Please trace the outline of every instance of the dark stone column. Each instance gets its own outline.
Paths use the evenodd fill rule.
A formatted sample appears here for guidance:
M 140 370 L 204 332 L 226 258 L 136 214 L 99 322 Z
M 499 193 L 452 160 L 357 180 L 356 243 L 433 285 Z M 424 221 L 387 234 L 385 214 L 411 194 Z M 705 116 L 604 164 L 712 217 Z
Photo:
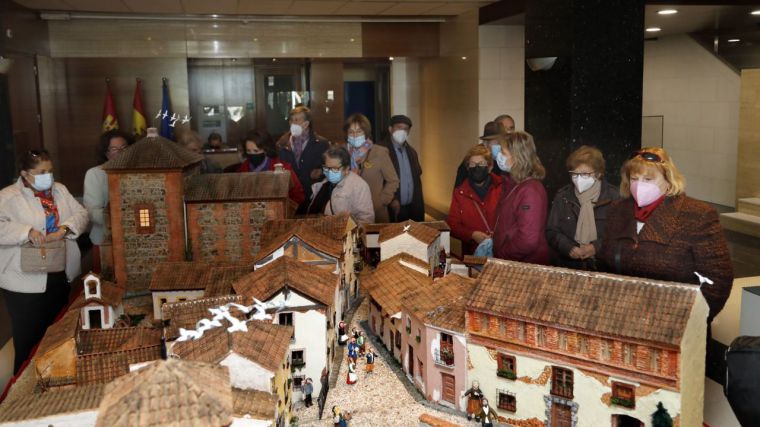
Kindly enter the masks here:
M 644 21 L 644 2 L 636 0 L 532 0 L 526 3 L 526 58 L 559 57 L 553 67 L 544 71 L 533 71 L 526 67 L 525 76 L 525 129 L 535 137 L 539 155 L 547 170 L 546 186 L 550 199 L 560 187 L 570 182 L 565 165 L 566 156 L 581 145 L 594 145 L 603 152 L 607 161 L 607 179 L 616 185 L 619 181 L 619 168 L 634 149 L 640 147 L 641 128 Z

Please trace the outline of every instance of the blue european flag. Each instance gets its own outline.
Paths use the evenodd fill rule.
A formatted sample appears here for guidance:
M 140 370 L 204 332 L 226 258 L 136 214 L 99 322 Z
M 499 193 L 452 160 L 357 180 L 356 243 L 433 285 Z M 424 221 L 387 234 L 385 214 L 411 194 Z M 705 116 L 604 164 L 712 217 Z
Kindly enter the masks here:
M 166 77 L 163 79 L 162 94 L 163 92 L 162 100 L 161 113 L 160 135 L 165 138 L 172 140 L 174 140 L 174 129 L 171 125 L 173 112 L 172 111 L 168 85 Z

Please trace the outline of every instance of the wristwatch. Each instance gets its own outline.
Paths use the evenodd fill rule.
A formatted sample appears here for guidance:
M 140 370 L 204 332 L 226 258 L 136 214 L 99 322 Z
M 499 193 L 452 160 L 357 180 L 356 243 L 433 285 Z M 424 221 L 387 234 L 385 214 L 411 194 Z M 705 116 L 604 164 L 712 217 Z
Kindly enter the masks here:
M 65 231 L 64 236 L 64 237 L 68 235 L 73 233 L 71 229 L 66 225 L 63 225 L 58 228 Z

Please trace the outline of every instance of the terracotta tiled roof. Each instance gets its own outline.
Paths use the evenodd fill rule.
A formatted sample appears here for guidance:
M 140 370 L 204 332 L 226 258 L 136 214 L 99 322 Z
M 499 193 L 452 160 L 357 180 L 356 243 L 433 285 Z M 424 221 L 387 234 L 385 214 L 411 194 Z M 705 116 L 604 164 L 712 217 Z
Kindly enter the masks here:
M 195 329 L 197 322 L 202 319 L 213 317 L 209 311 L 210 308 L 214 308 L 231 303 L 242 304 L 242 297 L 238 295 L 228 295 L 224 296 L 204 298 L 174 303 L 164 304 L 162 307 L 162 319 L 169 324 L 165 328 L 166 339 L 171 340 L 179 337 L 179 328 L 190 329 Z M 236 317 L 242 320 L 246 318 L 244 314 L 233 308 L 229 311 Z
M 107 385 L 104 397 L 100 405 L 96 426 L 101 427 L 134 426 L 226 426 L 232 423 L 233 402 L 229 376 L 227 368 L 191 362 L 169 360 L 156 362 L 148 366 L 119 378 Z
M 422 287 L 412 295 L 404 299 L 402 304 L 403 310 L 408 311 L 424 323 L 430 325 L 456 332 L 465 332 L 465 304 L 476 283 L 474 279 L 466 278 L 453 273 L 442 278 L 436 279 L 431 286 Z
M 77 299 L 74 304 L 72 304 L 71 309 L 80 308 L 94 302 L 106 306 L 116 307 L 122 303 L 123 296 L 125 292 L 125 289 L 111 282 L 105 281 L 101 281 L 101 298 L 93 297 L 86 299 Z
M 247 390 L 233 389 L 233 406 L 236 417 L 244 417 L 248 415 L 253 419 L 268 420 L 272 420 L 275 418 L 278 401 L 278 397 L 271 393 L 258 390 Z
M 220 327 L 207 330 L 200 339 L 180 342 L 175 342 L 172 346 L 172 353 L 181 359 L 209 363 L 219 363 L 229 354 L 233 352 L 254 362 L 273 372 L 279 369 L 287 355 L 293 330 L 293 326 L 282 326 L 263 321 L 253 320 L 246 323 L 248 330 L 229 333 L 226 328 Z
M 319 267 L 301 262 L 289 256 L 282 256 L 236 281 L 233 285 L 236 294 L 244 296 L 246 303 L 250 303 L 253 297 L 261 301 L 267 300 L 286 286 L 291 289 L 303 295 L 320 303 L 330 306 L 334 305 L 335 289 L 339 279 L 337 275 Z
M 467 304 L 467 310 L 475 310 L 502 316 L 552 325 L 559 325 L 604 336 L 629 338 L 674 345 L 679 345 L 691 311 L 700 291 L 698 286 L 608 274 L 586 272 L 560 268 L 490 259 L 479 276 L 478 283 Z
M 440 235 L 440 231 L 427 225 L 409 220 L 401 223 L 390 224 L 381 229 L 378 240 L 381 243 L 401 235 L 407 233 L 423 243 L 428 244 L 428 245 L 434 242 L 436 238 Z M 408 227 L 407 231 L 403 230 Z
M 488 257 L 478 257 L 470 255 L 465 255 L 463 259 L 463 263 L 469 266 L 476 265 L 483 265 L 488 261 Z
M 194 175 L 186 179 L 185 186 L 185 201 L 192 202 L 244 201 L 249 200 L 282 199 L 287 199 L 288 195 L 290 174 L 273 172 L 256 172 L 252 173 L 235 173 Z
M 77 355 L 76 364 L 77 384 L 82 385 L 103 383 L 107 383 L 119 377 L 129 373 L 130 364 L 153 361 L 161 358 L 161 344 L 155 344 L 141 347 L 102 353 L 83 354 Z
M 396 262 L 403 261 L 407 263 L 412 264 L 428 271 L 431 269 L 429 263 L 422 260 L 406 252 L 401 252 L 385 260 L 384 262 Z
M 423 224 L 427 226 L 435 229 L 442 232 L 445 231 L 450 231 L 451 229 L 449 225 L 444 221 L 425 221 L 420 223 Z
M 352 230 L 357 226 L 348 213 L 342 213 L 337 215 L 327 216 L 322 216 L 311 218 L 270 220 L 265 223 L 260 240 L 261 242 L 265 243 L 283 234 L 290 232 L 300 223 L 304 223 L 310 226 L 317 232 L 336 240 L 344 241 L 346 236 L 347 231 Z
M 318 232 L 309 225 L 303 222 L 300 222 L 290 230 L 273 238 L 269 241 L 264 243 L 254 259 L 254 263 L 260 261 L 285 244 L 292 238 L 297 238 L 306 244 L 321 252 L 336 258 L 341 258 L 343 250 L 343 240 L 336 240 L 329 237 Z
M 103 165 L 103 170 L 126 170 L 163 169 L 182 169 L 202 161 L 204 156 L 194 153 L 181 146 L 181 145 L 162 137 L 158 137 L 148 138 L 146 137 L 125 149 L 119 156 L 114 159 L 110 160 Z
M 66 312 L 63 317 L 48 328 L 38 347 L 36 355 L 42 355 L 54 349 L 68 340 L 75 340 L 80 318 L 80 311 L 77 309 L 73 309 Z
M 149 289 L 152 291 L 197 290 L 203 290 L 203 286 L 206 282 L 206 275 L 209 271 L 210 265 L 204 262 L 173 262 L 162 262 L 157 265 L 152 275 Z
M 139 327 L 128 327 L 126 328 L 94 329 L 80 331 L 78 336 L 77 349 L 78 354 L 104 353 L 109 352 L 132 349 L 149 346 L 160 345 L 161 331 L 155 328 Z
M 370 296 L 382 307 L 383 311 L 392 315 L 400 311 L 403 300 L 407 297 L 409 292 L 424 287 L 428 287 L 433 285 L 432 278 L 413 269 L 402 265 L 397 260 L 388 260 L 381 262 L 378 266 L 375 271 L 362 278 L 362 286 L 367 289 Z
M 232 283 L 241 277 L 253 271 L 253 265 L 239 264 L 241 265 L 221 266 L 215 266 L 210 268 L 201 285 L 205 290 L 204 297 L 210 297 L 223 296 L 233 294 Z
M 87 411 L 96 411 L 103 397 L 104 385 L 94 385 L 72 388 L 54 389 L 40 393 L 29 394 L 19 398 L 5 401 L 0 407 L 0 423 L 23 422 L 28 422 L 56 415 L 76 414 Z

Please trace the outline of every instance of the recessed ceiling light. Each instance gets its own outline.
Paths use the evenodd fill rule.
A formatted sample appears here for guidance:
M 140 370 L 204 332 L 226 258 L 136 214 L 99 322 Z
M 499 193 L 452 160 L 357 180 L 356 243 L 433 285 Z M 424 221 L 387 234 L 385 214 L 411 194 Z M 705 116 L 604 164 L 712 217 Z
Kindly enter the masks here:
M 751 15 L 760 15 L 760 8 L 759 10 L 755 10 L 751 12 Z
M 677 14 L 678 12 L 678 10 L 674 9 L 664 9 L 657 12 L 660 15 L 670 15 Z
M 387 58 L 391 61 L 393 61 L 395 58 L 391 56 L 392 57 Z
M 645 29 L 646 32 L 657 32 L 661 31 L 661 28 L 657 27 L 650 27 Z
M 731 38 L 733 39 L 728 39 L 727 42 L 732 43 L 736 43 L 740 41 L 740 39 L 738 38 Z
M 350 42 L 355 42 L 355 39 L 354 38 L 350 38 Z
M 467 60 L 467 57 L 466 56 L 462 56 L 461 59 L 463 60 Z

